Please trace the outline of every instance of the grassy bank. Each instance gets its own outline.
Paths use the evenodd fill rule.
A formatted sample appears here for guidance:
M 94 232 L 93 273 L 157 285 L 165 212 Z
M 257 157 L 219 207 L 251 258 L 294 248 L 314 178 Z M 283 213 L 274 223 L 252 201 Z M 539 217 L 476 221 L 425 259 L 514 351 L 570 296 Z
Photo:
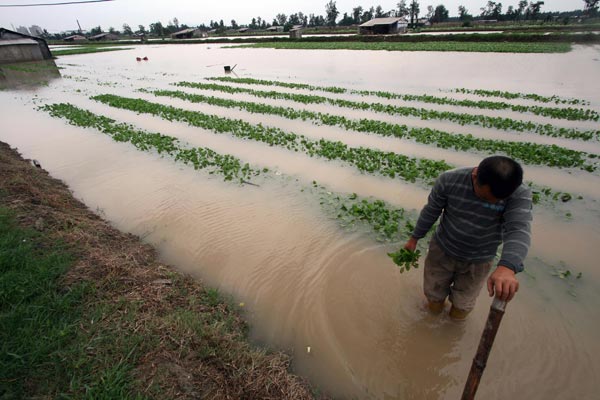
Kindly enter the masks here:
M 250 45 L 236 46 L 231 47 L 265 48 L 284 49 L 315 50 L 374 50 L 397 51 L 443 51 L 466 52 L 491 52 L 514 53 L 563 53 L 571 50 L 571 45 L 567 43 L 548 43 L 496 42 L 463 42 L 442 41 L 438 42 L 374 42 L 370 43 L 362 42 L 290 42 L 279 43 L 277 42 L 265 43 L 258 43 Z
M 125 50 L 129 50 L 132 48 L 124 47 L 107 47 L 89 46 L 85 45 L 87 46 L 83 46 L 71 49 L 52 50 L 52 55 L 56 57 L 71 55 L 104 52 L 116 51 Z
M 0 398 L 117 398 L 121 399 L 182 398 L 268 398 L 307 399 L 313 396 L 304 381 L 288 372 L 289 359 L 281 353 L 267 353 L 248 344 L 246 335 L 247 327 L 234 306 L 216 291 L 161 264 L 152 248 L 141 243 L 137 237 L 119 232 L 72 197 L 67 187 L 21 158 L 5 144 L 0 144 L 0 267 Z

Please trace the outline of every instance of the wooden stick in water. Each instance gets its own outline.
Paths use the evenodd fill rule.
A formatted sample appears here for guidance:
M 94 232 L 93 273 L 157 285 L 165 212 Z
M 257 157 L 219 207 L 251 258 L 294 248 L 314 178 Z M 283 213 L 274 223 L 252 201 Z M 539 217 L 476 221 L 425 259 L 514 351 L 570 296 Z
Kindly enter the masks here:
M 461 400 L 473 400 L 475 395 L 484 370 L 497 332 L 501 321 L 505 311 L 506 302 L 495 297 L 492 304 L 482 336 L 467 379 Z

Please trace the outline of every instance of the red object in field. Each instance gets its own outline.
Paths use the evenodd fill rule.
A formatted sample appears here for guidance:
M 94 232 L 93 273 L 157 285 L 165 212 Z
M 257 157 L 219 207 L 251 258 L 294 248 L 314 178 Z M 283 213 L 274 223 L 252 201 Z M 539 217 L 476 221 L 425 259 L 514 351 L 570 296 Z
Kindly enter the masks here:
M 136 61 L 141 61 L 142 59 L 140 57 L 136 57 Z
M 143 59 L 144 61 L 148 61 L 148 57 L 144 57 Z

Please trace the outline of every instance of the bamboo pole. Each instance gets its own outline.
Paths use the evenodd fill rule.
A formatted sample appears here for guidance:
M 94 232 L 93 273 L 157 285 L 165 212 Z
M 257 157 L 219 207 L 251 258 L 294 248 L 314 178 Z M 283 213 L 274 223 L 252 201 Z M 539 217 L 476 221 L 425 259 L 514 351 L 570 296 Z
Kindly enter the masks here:
M 495 297 L 491 306 L 485 327 L 475 356 L 465 385 L 461 400 L 473 400 L 475 395 L 489 356 L 496 334 L 505 311 L 506 302 Z

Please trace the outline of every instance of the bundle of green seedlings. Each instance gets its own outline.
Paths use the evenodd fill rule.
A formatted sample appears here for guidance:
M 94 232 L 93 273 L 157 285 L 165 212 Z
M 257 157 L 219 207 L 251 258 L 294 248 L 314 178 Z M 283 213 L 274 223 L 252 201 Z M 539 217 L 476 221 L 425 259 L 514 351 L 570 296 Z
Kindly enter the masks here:
M 378 91 L 358 90 L 327 86 L 320 86 L 298 83 L 293 83 L 246 78 L 220 77 L 207 78 L 207 80 L 242 84 L 283 87 L 293 89 L 301 89 L 313 91 L 321 91 L 341 94 L 345 93 L 354 95 L 369 96 L 374 96 L 389 99 L 395 99 L 405 101 L 415 101 L 435 104 L 459 106 L 464 107 L 497 110 L 509 110 L 521 113 L 531 113 L 556 119 L 577 120 L 589 120 L 598 121 L 600 115 L 595 111 L 590 109 L 576 108 L 567 108 L 545 107 L 534 105 L 520 105 L 503 102 L 480 100 L 477 101 L 465 99 L 461 100 L 445 97 L 426 95 L 401 94 L 385 91 Z
M 394 263 L 400 267 L 399 270 L 402 273 L 408 271 L 412 268 L 418 268 L 418 261 L 421 254 L 420 250 L 413 251 L 403 248 L 402 248 L 396 252 L 388 253 L 388 256 L 392 259 Z
M 410 128 L 405 125 L 399 125 L 371 119 L 351 120 L 346 117 L 311 111 L 244 101 L 239 101 L 177 91 L 161 90 L 156 90 L 151 92 L 157 96 L 163 96 L 182 99 L 194 103 L 203 103 L 230 108 L 236 108 L 254 113 L 276 115 L 291 119 L 310 120 L 322 125 L 336 126 L 348 130 L 372 133 L 382 136 L 414 139 L 417 143 L 433 144 L 440 148 L 451 148 L 463 151 L 472 149 L 491 154 L 503 153 L 517 160 L 534 165 L 544 165 L 552 167 L 576 167 L 589 172 L 596 171 L 597 163 L 589 160 L 596 159 L 596 155 L 555 145 L 549 145 L 526 142 L 513 142 L 498 140 L 478 138 L 471 135 L 455 134 L 428 128 Z
M 425 120 L 445 120 L 462 125 L 473 125 L 509 131 L 528 132 L 554 137 L 561 137 L 586 141 L 600 139 L 600 131 L 594 130 L 581 130 L 573 128 L 557 127 L 550 124 L 540 124 L 529 121 L 515 120 L 510 118 L 494 117 L 481 115 L 432 110 L 423 108 L 407 107 L 378 103 L 359 102 L 313 95 L 272 91 L 263 91 L 217 84 L 187 82 L 176 82 L 176 86 L 224 92 L 232 94 L 241 93 L 249 94 L 256 97 L 264 98 L 288 100 L 305 104 L 327 104 L 344 108 L 378 112 L 396 116 L 416 117 Z

